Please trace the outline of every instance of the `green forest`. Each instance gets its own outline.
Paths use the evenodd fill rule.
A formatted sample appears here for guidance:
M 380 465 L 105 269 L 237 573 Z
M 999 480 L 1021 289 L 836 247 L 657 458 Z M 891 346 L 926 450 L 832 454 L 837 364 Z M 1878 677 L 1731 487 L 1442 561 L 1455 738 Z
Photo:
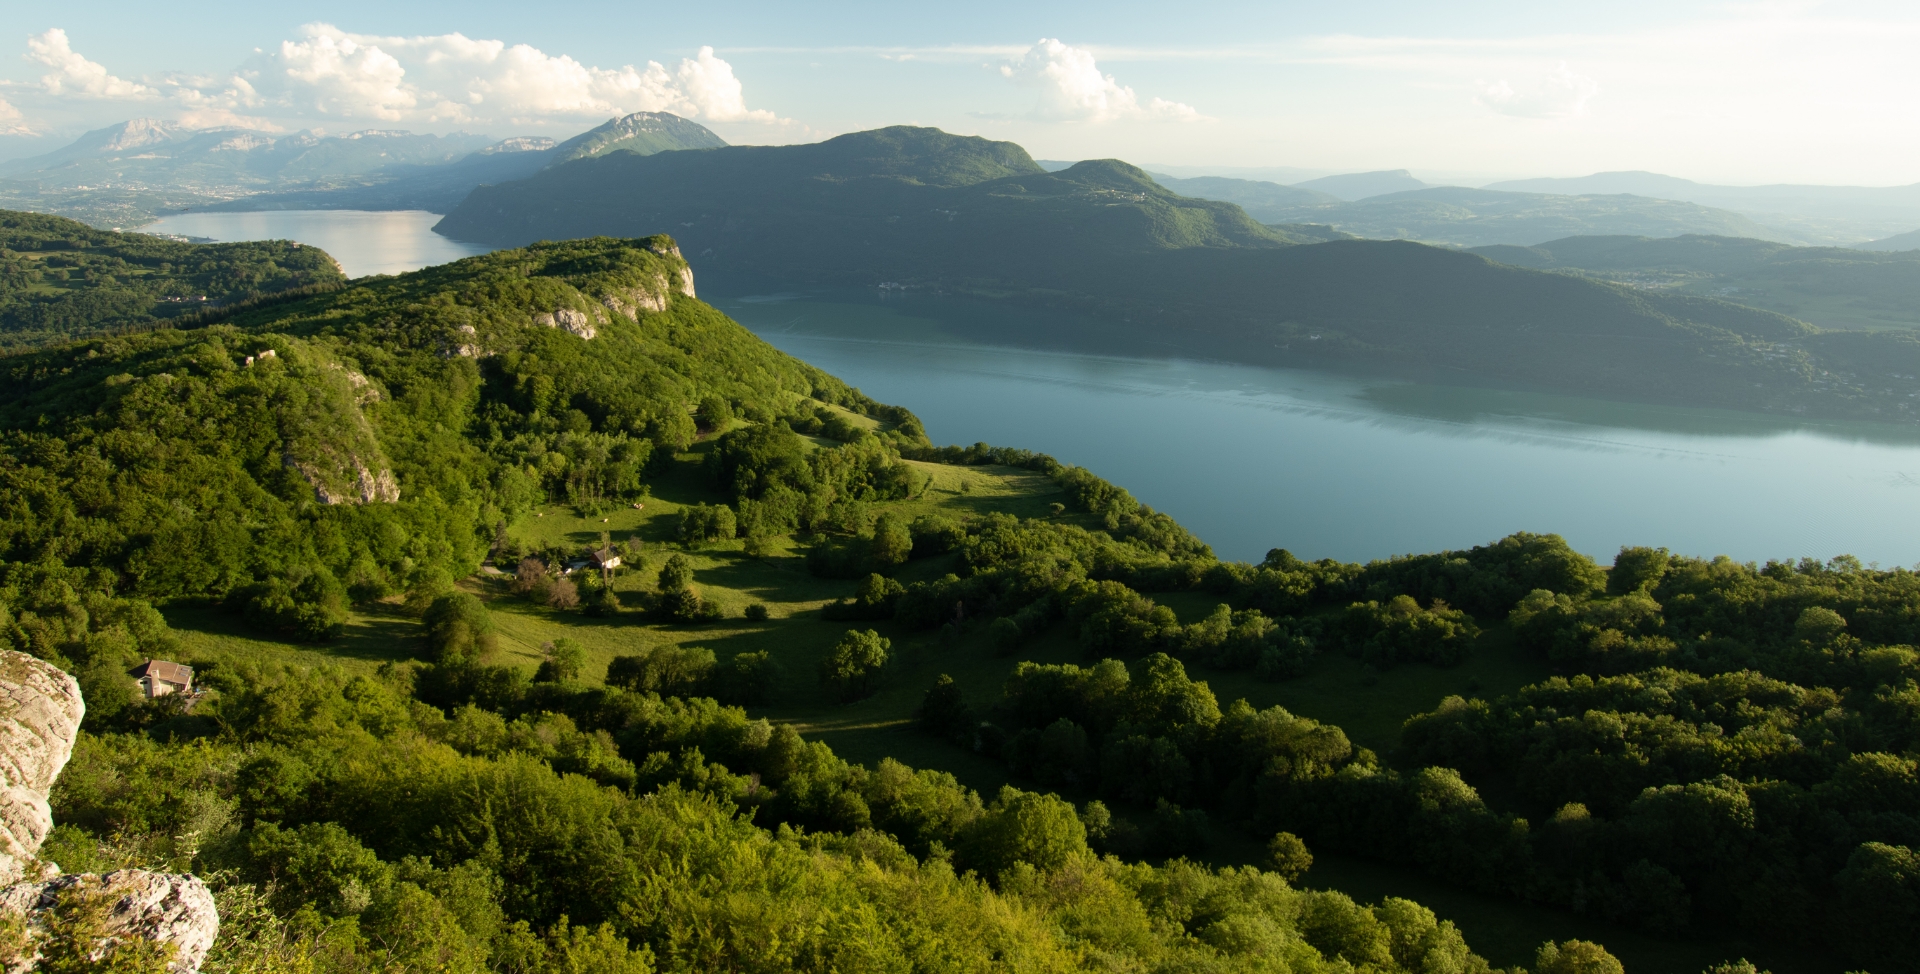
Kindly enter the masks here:
M 915 417 L 773 348 L 695 297 L 679 244 L 655 237 L 540 243 L 418 271 L 234 301 L 217 315 L 130 327 L 86 322 L 0 359 L 0 642 L 75 673 L 88 700 L 82 739 L 51 797 L 56 828 L 41 855 L 71 873 L 139 865 L 205 876 L 220 905 L 222 933 L 204 969 L 219 972 L 442 972 L 1064 970 L 1611 974 L 1624 970 L 1913 972 L 1920 919 L 1920 575 L 1851 561 L 1745 564 L 1632 547 L 1601 565 L 1553 535 L 1518 534 L 1473 548 L 1354 565 L 1272 551 L 1260 564 L 1220 561 L 1203 541 L 1093 472 L 1013 447 L 933 445 Z M 139 699 L 127 669 L 150 657 L 192 664 L 206 697 Z M 1448 915 L 1465 902 L 1544 919 L 1484 936 Z M 1342 885 L 1371 869 L 1434 895 L 1356 895 Z M 162 970 L 130 947 L 109 958 L 117 971 Z
M 263 300 L 342 287 L 346 279 L 331 257 L 320 250 L 287 241 L 194 245 L 148 235 L 97 230 L 67 218 L 0 210 L 0 352 L 59 343 L 92 335 L 201 324 Z

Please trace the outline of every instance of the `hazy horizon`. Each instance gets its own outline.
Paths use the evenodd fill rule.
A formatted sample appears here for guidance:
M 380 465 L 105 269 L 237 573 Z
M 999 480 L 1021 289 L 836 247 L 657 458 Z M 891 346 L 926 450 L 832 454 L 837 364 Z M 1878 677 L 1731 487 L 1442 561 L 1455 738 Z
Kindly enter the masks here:
M 1920 38 L 1920 16 L 1885 3 L 1615 4 L 1606 17 L 1507 3 L 1465 4 L 1442 11 L 1400 2 L 1340 7 L 1207 3 L 1171 14 L 1147 4 L 974 5 L 964 11 L 902 10 L 865 3 L 804 10 L 754 2 L 719 15 L 695 7 L 640 11 L 598 1 L 532 11 L 514 4 L 335 4 L 291 9 L 215 1 L 194 17 L 85 1 L 55 8 L 0 10 L 0 85 L 0 159 L 50 152 L 86 131 L 138 116 L 283 133 L 312 127 L 335 133 L 373 128 L 565 137 L 632 110 L 672 110 L 746 145 L 807 142 L 890 124 L 917 124 L 1021 143 L 1039 159 L 1119 158 L 1171 167 L 1290 168 L 1329 174 L 1405 168 L 1430 181 L 1466 183 L 1642 170 L 1719 185 L 1811 184 L 1885 186 L 1920 183 L 1920 130 L 1902 123 L 1920 68 L 1907 53 Z

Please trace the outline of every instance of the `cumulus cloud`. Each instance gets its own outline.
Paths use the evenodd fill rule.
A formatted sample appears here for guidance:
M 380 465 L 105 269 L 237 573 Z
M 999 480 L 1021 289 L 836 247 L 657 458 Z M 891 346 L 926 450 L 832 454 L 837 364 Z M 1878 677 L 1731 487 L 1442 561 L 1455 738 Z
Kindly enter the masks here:
M 304 114 L 389 121 L 463 122 L 524 121 L 553 116 L 586 118 L 643 111 L 663 111 L 715 121 L 777 123 L 774 113 L 747 108 L 742 85 L 730 65 L 705 47 L 671 71 L 658 62 L 612 69 L 587 66 L 566 55 L 551 55 L 529 45 L 471 39 L 460 33 L 409 37 L 386 37 L 348 33 L 328 24 L 312 24 L 301 29 L 301 36 L 255 58 L 240 74 L 266 99 Z
M 999 66 L 1002 76 L 1040 92 L 1036 115 L 1053 120 L 1099 122 L 1133 119 L 1160 119 L 1191 120 L 1201 117 L 1193 107 L 1155 97 L 1143 104 L 1132 88 L 1118 83 L 1112 75 L 1101 74 L 1092 53 L 1045 37 L 1028 50 Z
M 1480 103 L 1497 112 L 1517 117 L 1550 119 L 1574 117 L 1585 114 L 1587 101 L 1599 91 L 1598 84 L 1591 78 L 1574 73 L 1565 62 L 1560 62 L 1555 70 L 1538 79 L 1516 87 L 1504 79 L 1496 82 L 1478 81 Z
M 147 86 L 112 76 L 102 64 L 87 59 L 73 50 L 64 29 L 53 28 L 37 36 L 29 37 L 27 59 L 54 69 L 40 79 L 44 88 L 53 95 L 69 94 L 88 97 L 117 99 L 151 97 L 157 93 Z
M 525 124 L 548 120 L 589 120 L 641 111 L 665 111 L 715 122 L 785 123 L 772 112 L 748 108 L 743 85 L 729 64 L 706 46 L 671 69 L 653 60 L 640 67 L 599 68 L 527 45 L 449 34 L 404 37 L 355 34 L 318 22 L 301 28 L 297 37 L 261 51 L 230 75 L 219 77 L 173 75 L 143 83 L 122 80 L 73 51 L 64 32 L 56 28 L 30 40 L 28 58 L 56 68 L 41 84 L 47 94 L 124 100 L 163 98 L 177 103 L 181 121 L 197 125 L 228 125 L 273 130 L 276 119 L 329 119 L 418 124 Z
M 31 135 L 35 134 L 31 128 L 25 124 L 23 116 L 19 109 L 7 102 L 4 98 L 0 98 L 0 135 Z

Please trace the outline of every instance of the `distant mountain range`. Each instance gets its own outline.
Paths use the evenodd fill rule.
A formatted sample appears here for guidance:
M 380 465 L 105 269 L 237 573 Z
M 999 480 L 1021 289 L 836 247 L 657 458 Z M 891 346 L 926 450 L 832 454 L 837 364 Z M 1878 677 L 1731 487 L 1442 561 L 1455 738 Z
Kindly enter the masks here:
M 710 291 L 738 294 L 818 287 L 901 287 L 1050 305 L 1064 312 L 1057 333 L 986 336 L 1026 344 L 1064 343 L 1137 354 L 1205 356 L 1259 364 L 1380 370 L 1643 400 L 1693 402 L 1811 414 L 1907 418 L 1906 376 L 1920 370 L 1920 338 L 1908 332 L 1837 336 L 1780 314 L 1700 296 L 1501 264 L 1476 255 L 1400 241 L 1329 240 L 1326 228 L 1263 226 L 1234 204 L 1181 196 L 1125 162 L 1093 159 L 1050 173 L 1014 144 L 896 126 L 805 145 L 736 147 L 580 159 L 519 181 L 478 188 L 437 227 L 448 236 L 509 247 L 533 240 L 672 232 Z M 1585 198 L 1440 188 L 1316 207 L 1445 203 L 1467 212 L 1518 199 L 1535 212 Z M 1712 213 L 1697 205 L 1628 197 L 1615 208 L 1693 214 Z
M 1805 242 L 1847 244 L 1904 233 L 1920 227 L 1920 183 L 1893 187 L 1859 187 L 1780 184 L 1748 187 L 1718 186 L 1649 172 L 1625 171 L 1598 173 L 1583 177 L 1516 180 L 1494 183 L 1482 188 L 1492 190 L 1568 194 L 1632 194 L 1684 201 L 1733 210 Z
M 0 163 L 0 205 L 72 216 L 102 227 L 134 227 L 162 213 L 186 208 L 239 209 L 347 208 L 450 210 L 477 185 L 523 178 L 549 164 L 609 153 L 720 146 L 726 143 L 700 125 L 667 113 L 639 113 L 615 119 L 561 144 L 544 137 L 493 138 L 459 133 L 444 136 L 373 130 L 332 137 L 306 131 L 278 138 L 240 129 L 194 129 L 151 119 L 137 119 L 89 132 L 68 146 L 41 156 Z
M 1405 169 L 1332 175 L 1295 184 L 1299 188 L 1324 193 L 1340 200 L 1351 201 L 1382 195 L 1427 189 L 1430 185 L 1414 177 Z
M 1291 179 L 1298 170 L 1272 170 L 1272 175 L 1229 176 L 1213 170 L 1197 183 L 1195 167 L 1150 167 L 1175 179 L 1164 184 L 1185 194 L 1238 203 L 1261 221 L 1326 223 L 1365 237 L 1400 237 L 1453 245 L 1532 244 L 1572 234 L 1631 235 L 1731 234 L 1804 245 L 1840 245 L 1872 250 L 1920 248 L 1920 203 L 1920 185 L 1886 188 L 1783 185 L 1751 187 L 1715 186 L 1649 172 L 1611 172 L 1576 178 L 1509 180 L 1480 187 L 1479 194 L 1524 194 L 1535 199 L 1482 195 L 1457 187 L 1435 187 L 1402 170 L 1341 174 L 1311 179 Z M 1364 206 L 1353 211 L 1330 207 L 1318 212 L 1302 212 L 1281 189 L 1311 190 Z M 1664 205 L 1671 202 L 1695 204 L 1695 210 Z M 1424 190 L 1445 190 L 1422 196 L 1407 195 Z
M 1673 236 L 1684 234 L 1711 234 L 1781 241 L 1782 235 L 1736 213 L 1683 202 L 1627 195 L 1557 195 L 1436 187 L 1381 194 L 1348 201 L 1312 187 L 1332 187 L 1352 194 L 1373 187 L 1419 182 L 1402 170 L 1317 180 L 1291 187 L 1264 182 L 1218 178 L 1162 179 L 1162 184 L 1182 194 L 1236 203 L 1260 222 L 1274 224 L 1322 224 L 1363 238 L 1404 239 L 1453 246 L 1528 245 L 1578 234 Z
M 1886 252 L 1920 250 L 1920 230 L 1915 230 L 1883 239 L 1856 245 L 1861 250 Z

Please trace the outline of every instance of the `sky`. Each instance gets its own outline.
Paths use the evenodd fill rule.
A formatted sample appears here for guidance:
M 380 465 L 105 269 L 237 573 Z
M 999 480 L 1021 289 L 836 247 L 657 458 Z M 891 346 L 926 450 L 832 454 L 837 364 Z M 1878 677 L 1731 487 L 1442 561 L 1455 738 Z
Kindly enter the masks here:
M 1038 159 L 1122 158 L 1135 163 L 1203 167 L 1286 167 L 1331 172 L 1408 168 L 1427 178 L 1466 182 L 1642 169 L 1713 183 L 1899 185 L 1920 182 L 1920 3 L 1473 2 L 1035 3 L 636 4 L 629 2 L 197 2 L 190 5 L 69 0 L 0 6 L 0 158 L 48 152 L 85 131 L 138 116 L 274 132 L 382 129 L 566 137 L 627 111 L 671 111 L 703 123 L 734 144 L 806 142 L 888 124 L 916 124 L 1021 143 Z

